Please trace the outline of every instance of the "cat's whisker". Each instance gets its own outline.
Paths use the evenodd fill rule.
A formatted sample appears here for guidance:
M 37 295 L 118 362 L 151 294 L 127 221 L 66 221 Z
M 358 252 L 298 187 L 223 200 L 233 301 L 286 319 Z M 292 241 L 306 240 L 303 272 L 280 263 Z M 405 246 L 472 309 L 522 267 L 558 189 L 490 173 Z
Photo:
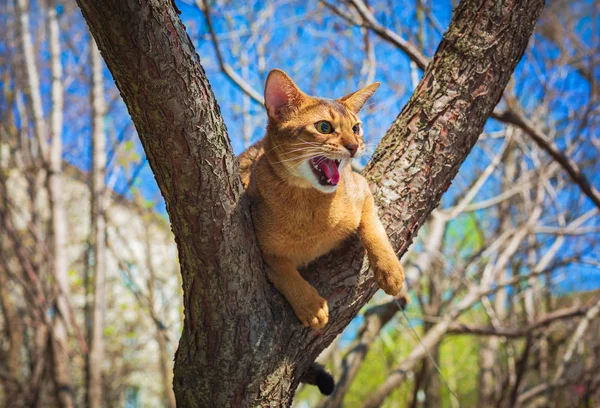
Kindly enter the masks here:
M 292 170 L 296 170 L 302 165 L 308 161 L 310 159 L 305 159 L 298 163 L 293 166 L 292 165 Z
M 291 154 L 304 149 L 308 150 L 311 149 L 317 149 L 322 147 L 321 143 L 314 142 L 310 142 L 300 138 L 301 142 L 291 143 L 290 142 L 289 146 L 293 146 L 297 148 L 290 151 L 284 152 L 279 152 L 279 154 L 284 155 Z M 281 147 L 283 145 L 279 144 L 274 146 L 263 154 L 267 154 Z
M 306 154 L 301 155 L 303 156 L 298 156 L 281 160 L 279 161 L 273 162 L 270 164 L 276 164 L 298 160 L 309 159 L 318 155 L 311 152 L 312 153 Z
M 317 162 L 316 160 L 315 165 L 317 165 L 317 166 L 323 162 L 323 161 L 327 159 L 324 157 L 320 158 Z
M 273 146 L 270 150 L 264 152 L 264 154 L 267 154 L 277 149 L 278 148 L 279 148 L 283 145 L 277 145 Z
M 320 146 L 323 144 L 318 142 L 313 142 L 307 141 L 301 138 L 298 139 L 302 141 L 302 142 L 307 144 Z
M 304 149 L 308 150 L 311 149 L 316 149 L 320 150 L 322 149 L 322 145 L 310 145 L 302 143 L 300 143 L 292 144 L 294 143 L 288 145 L 291 146 L 293 151 Z M 288 153 L 289 151 L 287 152 L 281 152 L 284 153 Z M 271 151 L 273 150 L 272 148 Z
M 304 145 L 308 145 L 312 146 L 314 143 L 314 146 L 320 146 L 320 144 L 303 141 L 302 143 L 291 143 L 288 145 L 295 146 Z M 279 144 L 272 147 L 270 150 L 266 151 L 265 150 L 265 154 L 269 153 L 282 146 L 283 145 Z
M 314 152 L 319 153 L 320 151 L 320 149 L 312 148 L 295 148 L 297 149 L 292 149 L 292 150 L 280 153 L 282 155 L 286 155 L 298 152 L 306 151 L 307 152 Z
M 323 152 L 319 150 L 313 149 L 301 149 L 294 151 L 289 151 L 287 155 L 281 154 L 281 159 L 285 160 L 289 159 L 293 159 L 295 157 L 285 157 L 292 154 L 297 157 L 300 156 L 304 156 L 309 155 L 316 156 L 323 155 Z
M 322 150 L 321 147 L 322 146 L 299 146 L 301 147 L 295 146 L 291 146 L 293 147 L 292 150 L 291 150 L 280 152 L 280 154 L 288 154 L 291 152 L 299 151 L 304 150 L 313 150 L 318 151 Z
M 292 145 L 299 145 L 303 144 L 310 145 L 315 145 L 320 146 L 324 143 L 313 141 L 308 141 L 299 137 L 298 137 L 297 141 L 293 142 L 295 143 L 289 143 Z

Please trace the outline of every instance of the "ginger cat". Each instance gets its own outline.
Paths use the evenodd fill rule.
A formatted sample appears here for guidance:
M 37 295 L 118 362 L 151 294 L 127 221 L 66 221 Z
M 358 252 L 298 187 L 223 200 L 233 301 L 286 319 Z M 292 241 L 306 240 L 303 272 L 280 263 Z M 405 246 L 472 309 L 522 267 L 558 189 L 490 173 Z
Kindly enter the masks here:
M 354 232 L 358 232 L 379 287 L 389 294 L 398 295 L 404 282 L 403 270 L 378 217 L 372 196 L 365 178 L 351 169 L 351 160 L 364 153 L 363 130 L 357 115 L 366 101 L 380 87 L 378 82 L 338 99 L 325 99 L 308 96 L 299 89 L 285 72 L 275 69 L 269 73 L 265 87 L 265 104 L 268 116 L 266 136 L 240 155 L 240 170 L 243 183 L 252 202 L 254 225 L 263 257 L 268 266 L 268 278 L 288 301 L 301 323 L 314 329 L 322 328 L 328 321 L 328 304 L 307 281 L 303 279 L 297 269 L 334 249 Z

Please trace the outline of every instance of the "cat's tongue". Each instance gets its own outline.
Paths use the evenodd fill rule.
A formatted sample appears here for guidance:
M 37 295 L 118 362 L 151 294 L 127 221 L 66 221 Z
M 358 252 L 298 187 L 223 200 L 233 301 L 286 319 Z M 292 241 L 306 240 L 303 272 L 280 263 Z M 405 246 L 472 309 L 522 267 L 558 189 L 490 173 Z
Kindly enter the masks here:
M 331 185 L 337 185 L 340 179 L 339 170 L 335 160 L 324 158 L 318 161 L 317 165 L 319 169 L 326 177 Z

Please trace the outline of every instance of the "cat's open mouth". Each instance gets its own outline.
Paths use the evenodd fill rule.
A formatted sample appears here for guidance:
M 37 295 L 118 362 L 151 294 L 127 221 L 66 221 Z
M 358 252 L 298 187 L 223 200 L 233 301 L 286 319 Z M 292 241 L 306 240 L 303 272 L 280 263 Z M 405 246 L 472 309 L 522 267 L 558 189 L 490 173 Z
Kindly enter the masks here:
M 340 178 L 339 167 L 341 160 L 331 159 L 321 156 L 317 156 L 309 160 L 312 169 L 320 184 L 324 186 L 336 186 L 339 182 Z

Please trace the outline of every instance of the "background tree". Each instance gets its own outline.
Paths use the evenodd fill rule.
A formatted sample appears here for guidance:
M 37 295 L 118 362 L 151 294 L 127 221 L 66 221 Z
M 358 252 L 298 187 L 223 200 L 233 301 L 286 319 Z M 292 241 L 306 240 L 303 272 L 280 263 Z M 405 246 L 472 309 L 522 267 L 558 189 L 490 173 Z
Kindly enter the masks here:
M 2 296 L 0 311 L 0 405 L 23 406 L 86 406 L 86 384 L 97 386 L 96 406 L 122 405 L 125 393 L 134 394 L 140 384 L 162 384 L 163 371 L 159 371 L 159 361 L 140 359 L 139 354 L 152 354 L 152 347 L 173 354 L 172 337 L 162 335 L 159 342 L 154 328 L 159 322 L 164 331 L 178 332 L 180 305 L 177 279 L 163 284 L 177 269 L 176 257 L 166 222 L 151 210 L 155 203 L 147 199 L 133 203 L 114 190 L 126 191 L 136 183 L 141 161 L 130 139 L 132 134 L 127 123 L 118 122 L 115 87 L 106 87 L 106 69 L 97 49 L 93 72 L 86 67 L 92 49 L 79 11 L 74 3 L 67 7 L 57 2 L 10 2 L 0 5 L 2 20 L 2 84 L 0 141 L 0 289 Z M 88 296 L 86 282 L 101 274 L 87 272 L 106 264 L 108 293 L 105 305 Z M 154 247 L 153 264 L 159 270 L 150 276 L 145 262 L 146 254 L 135 246 L 147 241 Z M 149 277 L 154 281 L 152 294 L 156 300 L 150 315 L 148 305 L 137 300 L 137 296 L 147 296 Z M 88 351 L 104 343 L 107 356 L 87 365 Z M 109 324 L 102 326 L 100 317 L 89 321 L 85 312 L 87 304 L 95 306 L 96 316 L 107 316 Z M 86 382 L 86 368 L 90 366 L 105 377 Z M 158 405 L 163 386 L 159 385 L 154 403 L 151 391 L 142 402 Z M 93 183 L 85 171 L 92 160 L 97 180 Z M 126 268 L 139 268 L 135 277 L 128 279 L 124 273 Z M 100 138 L 106 128 L 110 144 L 103 147 Z M 87 343 L 86 329 L 95 333 L 96 342 Z M 93 127 L 97 159 L 91 160 Z M 108 253 L 100 248 L 109 242 L 114 250 Z M 94 195 L 86 185 L 93 184 L 99 192 Z M 100 103 L 105 97 L 110 102 L 105 110 Z M 90 256 L 88 242 L 97 248 Z M 170 305 L 167 314 L 163 303 L 168 299 Z M 110 154 L 110 160 L 102 159 L 102 152 Z M 133 378 L 146 371 L 145 379 Z M 96 98 L 89 98 L 93 87 Z M 104 231 L 110 232 L 110 239 L 105 238 Z

